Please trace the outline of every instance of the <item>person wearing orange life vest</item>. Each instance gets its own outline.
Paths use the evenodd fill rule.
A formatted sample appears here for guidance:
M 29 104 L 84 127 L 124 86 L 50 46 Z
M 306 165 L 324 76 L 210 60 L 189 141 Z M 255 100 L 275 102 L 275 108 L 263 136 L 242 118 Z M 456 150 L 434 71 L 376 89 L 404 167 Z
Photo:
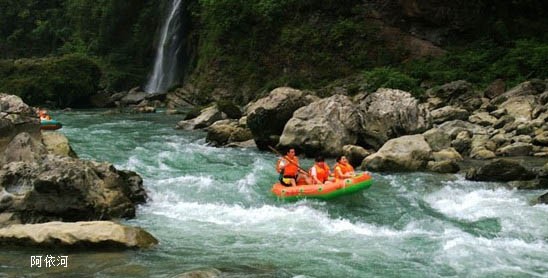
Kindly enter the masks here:
M 334 168 L 334 173 L 336 181 L 337 180 L 349 178 L 354 177 L 355 173 L 354 172 L 354 168 L 348 162 L 347 158 L 344 156 L 340 156 L 336 158 L 337 163 Z
M 296 186 L 296 182 L 297 180 L 298 174 L 301 170 L 300 169 L 298 157 L 295 156 L 295 148 L 290 148 L 286 154 L 286 155 L 279 159 L 276 165 L 276 171 L 281 174 L 279 180 L 282 185 L 287 186 Z
M 40 119 L 41 120 L 51 120 L 51 118 L 48 114 L 46 110 L 44 110 L 40 109 L 38 112 Z
M 325 163 L 323 156 L 319 156 L 315 158 L 315 163 L 312 167 L 309 172 L 312 179 L 312 183 L 315 184 L 322 184 L 330 181 L 328 181 L 328 180 L 330 172 L 329 166 Z

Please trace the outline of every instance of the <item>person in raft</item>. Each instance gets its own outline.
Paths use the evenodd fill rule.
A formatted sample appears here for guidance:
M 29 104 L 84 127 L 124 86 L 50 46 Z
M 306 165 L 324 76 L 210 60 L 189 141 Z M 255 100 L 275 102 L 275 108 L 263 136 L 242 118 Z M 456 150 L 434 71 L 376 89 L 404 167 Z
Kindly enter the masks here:
M 344 156 L 338 156 L 336 159 L 337 164 L 335 165 L 334 170 L 335 180 L 350 178 L 355 176 L 354 168 L 349 163 L 346 157 Z
M 315 159 L 315 163 L 309 171 L 310 176 L 312 180 L 313 184 L 322 184 L 330 182 L 328 179 L 330 174 L 330 170 L 329 166 L 325 163 L 324 158 L 321 156 L 317 156 Z
M 51 120 L 51 117 L 48 115 L 47 110 L 38 108 L 37 111 L 38 117 L 39 115 L 40 120 Z
M 295 156 L 295 148 L 290 148 L 287 152 L 285 156 L 281 157 L 278 161 L 276 165 L 276 170 L 280 175 L 280 183 L 285 186 L 296 186 L 299 172 L 305 172 L 300 169 L 298 157 Z

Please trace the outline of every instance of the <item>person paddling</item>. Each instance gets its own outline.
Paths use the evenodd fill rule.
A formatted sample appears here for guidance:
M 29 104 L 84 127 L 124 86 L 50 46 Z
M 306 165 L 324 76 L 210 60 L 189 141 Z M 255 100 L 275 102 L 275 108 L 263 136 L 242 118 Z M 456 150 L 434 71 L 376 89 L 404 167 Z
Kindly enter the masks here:
M 349 163 L 346 157 L 344 156 L 340 156 L 336 158 L 337 163 L 334 168 L 334 172 L 335 178 L 336 180 L 350 178 L 355 176 L 354 168 Z
M 295 156 L 295 148 L 290 148 L 287 152 L 285 156 L 281 157 L 278 161 L 276 165 L 276 170 L 280 175 L 280 183 L 285 186 L 296 186 L 297 182 L 298 175 L 302 170 L 300 169 L 298 157 Z
M 313 184 L 322 184 L 328 182 L 329 174 L 330 176 L 330 171 L 329 167 L 325 162 L 324 158 L 321 156 L 317 156 L 315 159 L 315 163 L 312 167 L 309 172 L 312 179 Z

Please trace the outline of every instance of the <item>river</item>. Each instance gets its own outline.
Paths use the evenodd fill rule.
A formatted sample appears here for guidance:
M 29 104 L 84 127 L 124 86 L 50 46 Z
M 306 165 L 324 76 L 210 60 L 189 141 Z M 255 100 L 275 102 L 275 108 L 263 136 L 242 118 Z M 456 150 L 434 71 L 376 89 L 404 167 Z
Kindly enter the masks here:
M 101 111 L 87 110 L 69 112 L 56 111 L 51 114 L 65 125 L 60 131 L 66 135 L 80 158 L 112 162 L 117 168 L 137 171 L 143 178 L 150 200 L 138 208 L 136 218 L 122 223 L 143 227 L 161 241 L 158 246 L 150 250 L 108 251 L 89 251 L 29 249 L 8 249 L 0 252 L 0 276 L 50 277 L 54 275 L 69 277 L 172 277 L 191 270 L 215 268 L 223 272 L 224 277 L 548 277 L 548 206 L 530 204 L 542 191 L 520 191 L 508 188 L 499 183 L 467 182 L 462 175 L 446 175 L 427 173 L 373 174 L 374 182 L 371 189 L 329 201 L 307 200 L 284 202 L 276 199 L 268 190 L 277 176 L 274 170 L 275 155 L 253 149 L 214 148 L 206 145 L 204 132 L 173 130 L 181 115 L 149 114 L 130 114 L 102 115 Z M 30 267 L 31 256 L 68 256 L 67 267 Z M 313 164 L 311 159 L 302 159 L 301 164 L 307 167 Z

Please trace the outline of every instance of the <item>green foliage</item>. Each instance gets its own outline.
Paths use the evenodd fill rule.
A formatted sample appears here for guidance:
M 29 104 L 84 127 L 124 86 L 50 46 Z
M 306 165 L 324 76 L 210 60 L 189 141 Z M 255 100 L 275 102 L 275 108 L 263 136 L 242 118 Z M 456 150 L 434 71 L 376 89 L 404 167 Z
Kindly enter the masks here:
M 511 86 L 531 78 L 548 78 L 548 43 L 535 40 L 518 40 L 509 47 L 499 46 L 490 41 L 473 44 L 464 49 L 452 49 L 445 55 L 441 57 L 425 59 L 411 62 L 403 66 L 402 70 L 412 77 L 423 81 L 427 81 L 436 85 L 462 79 L 482 87 L 486 86 L 495 79 L 500 78 L 506 80 L 507 84 Z
M 67 55 L 56 58 L 32 59 L 27 59 L 12 61 L 3 60 L 0 64 L 0 91 L 18 95 L 27 103 L 31 105 L 37 105 L 49 102 L 61 107 L 78 107 L 85 106 L 88 97 L 96 92 L 98 88 L 100 77 L 100 70 L 96 63 L 90 59 L 79 55 Z
M 143 83 L 149 69 L 150 61 L 153 57 L 153 42 L 157 24 L 150 24 L 159 22 L 160 12 L 165 1 L 159 4 L 155 1 L 139 0 L 51 0 L 47 1 L 27 0 L 0 0 L 0 59 L 10 59 L 55 56 L 70 54 L 84 55 L 95 58 L 105 73 L 101 84 L 108 89 L 121 90 Z
M 379 88 L 387 88 L 398 89 L 411 92 L 417 95 L 423 92 L 419 86 L 419 80 L 413 78 L 406 74 L 394 69 L 387 67 L 381 67 L 365 72 L 364 75 L 365 84 L 364 89 L 370 92 L 376 91 Z

